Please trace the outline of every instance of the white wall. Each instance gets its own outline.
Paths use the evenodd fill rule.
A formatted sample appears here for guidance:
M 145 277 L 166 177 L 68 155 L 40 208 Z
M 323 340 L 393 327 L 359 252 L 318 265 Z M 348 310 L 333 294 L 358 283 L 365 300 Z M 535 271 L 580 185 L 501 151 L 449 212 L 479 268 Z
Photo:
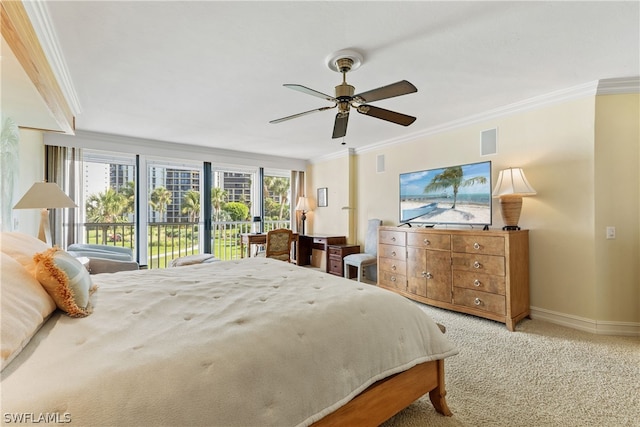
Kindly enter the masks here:
M 626 322 L 634 331 L 640 331 L 640 303 L 638 299 L 638 244 L 640 237 L 637 214 L 639 204 L 638 177 L 638 94 L 618 106 L 615 96 L 607 103 L 599 102 L 599 113 L 596 117 L 596 96 L 587 96 L 506 116 L 419 138 L 412 141 L 357 153 L 356 179 L 350 184 L 356 188 L 357 199 L 356 210 L 358 241 L 362 245 L 367 219 L 374 217 L 382 218 L 385 225 L 398 225 L 398 175 L 403 172 L 488 160 L 492 161 L 494 182 L 500 170 L 509 167 L 522 167 L 532 185 L 538 192 L 537 196 L 525 198 L 519 226 L 530 230 L 531 305 L 534 312 L 554 320 L 597 332 L 602 322 L 614 321 L 621 325 Z M 628 238 L 606 245 L 623 248 L 612 252 L 605 245 L 603 223 L 596 223 L 596 214 L 604 213 L 597 204 L 611 205 L 612 201 L 596 199 L 597 177 L 615 170 L 616 174 L 608 178 L 607 189 L 614 180 L 619 186 L 625 175 L 631 184 L 616 189 L 613 196 L 617 204 L 624 199 L 624 209 L 636 214 L 631 220 L 608 218 L 624 226 L 620 231 L 628 234 Z M 615 144 L 618 159 L 625 158 L 624 164 L 615 160 L 596 161 L 597 146 L 606 151 L 606 141 L 596 141 L 595 125 L 597 116 L 601 122 L 610 116 L 619 117 L 619 110 L 634 102 L 636 106 L 622 120 L 636 132 Z M 341 159 L 312 164 L 309 186 L 315 187 L 326 180 L 326 173 L 336 174 L 345 161 Z M 491 156 L 480 156 L 480 131 L 491 128 L 498 128 L 498 152 Z M 334 217 L 326 221 L 319 210 L 314 222 L 328 226 L 322 232 L 344 232 Z M 627 258 L 627 252 L 636 258 L 625 265 L 615 264 L 616 273 L 612 276 L 604 255 Z M 501 228 L 503 224 L 498 205 L 494 200 L 493 228 Z M 376 173 L 376 157 L 385 155 L 385 173 Z M 604 138 L 621 136 L 613 131 L 618 125 L 609 122 Z M 626 165 L 622 171 L 615 169 L 622 164 Z M 626 175 L 623 170 L 632 170 L 631 174 Z
M 596 185 L 595 214 L 595 258 L 597 275 L 595 293 L 597 303 L 597 318 L 612 321 L 623 321 L 634 318 L 640 310 L 640 239 L 638 235 L 640 180 L 639 162 L 640 154 L 640 97 L 636 95 L 597 96 L 596 109 L 595 181 Z M 616 239 L 606 239 L 606 226 L 616 227 Z
M 20 129 L 19 154 L 19 173 L 18 186 L 15 199 L 12 204 L 15 205 L 35 182 L 43 181 L 44 177 L 44 151 L 43 136 L 41 132 L 29 130 Z M 12 229 L 27 234 L 32 235 L 37 237 L 40 223 L 40 213 L 38 210 L 27 209 L 23 210 L 13 210 L 13 222 Z

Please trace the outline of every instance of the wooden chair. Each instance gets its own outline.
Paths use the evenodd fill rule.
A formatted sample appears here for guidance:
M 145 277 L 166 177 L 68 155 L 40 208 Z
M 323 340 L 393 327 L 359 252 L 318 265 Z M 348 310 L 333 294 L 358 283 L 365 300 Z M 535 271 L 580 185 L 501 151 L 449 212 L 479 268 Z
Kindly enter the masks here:
M 269 231 L 267 234 L 266 241 L 265 256 L 268 258 L 275 258 L 284 261 L 291 262 L 291 247 L 293 238 L 293 234 L 291 230 L 282 228 Z

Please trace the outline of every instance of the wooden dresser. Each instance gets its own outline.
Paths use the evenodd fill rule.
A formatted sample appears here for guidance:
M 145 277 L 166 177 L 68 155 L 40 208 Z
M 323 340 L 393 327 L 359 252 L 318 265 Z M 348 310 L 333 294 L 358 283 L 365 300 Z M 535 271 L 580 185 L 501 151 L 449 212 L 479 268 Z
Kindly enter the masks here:
M 505 323 L 509 330 L 513 331 L 517 322 L 530 315 L 529 298 L 528 231 L 476 230 L 456 230 L 417 228 L 380 227 L 378 243 L 378 286 L 389 289 L 414 300 L 430 305 L 466 313 Z

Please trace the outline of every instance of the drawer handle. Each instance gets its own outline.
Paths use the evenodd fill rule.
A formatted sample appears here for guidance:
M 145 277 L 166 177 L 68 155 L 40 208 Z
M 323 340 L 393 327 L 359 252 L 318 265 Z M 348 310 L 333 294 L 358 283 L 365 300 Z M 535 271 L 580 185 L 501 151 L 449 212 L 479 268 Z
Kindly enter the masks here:
M 428 245 L 426 246 L 430 245 L 430 241 L 429 240 L 425 238 L 423 241 L 425 245 Z
M 396 269 L 396 265 L 392 265 L 391 268 L 391 269 L 395 271 Z
M 478 306 L 481 305 L 482 301 L 478 298 L 475 298 L 474 303 L 474 304 Z
M 395 257 L 396 256 L 396 252 L 394 251 L 392 251 L 391 255 Z
M 478 269 L 482 267 L 481 263 L 480 263 L 477 261 L 475 261 L 473 265 L 474 268 Z
M 473 246 L 475 248 L 473 249 L 479 250 L 480 248 L 480 244 L 476 242 L 475 242 Z
M 425 272 L 427 273 L 423 275 L 428 279 L 432 279 L 433 277 L 433 275 L 429 272 Z
M 397 238 L 393 237 L 392 236 L 391 241 L 395 242 L 397 240 L 395 239 Z
M 395 282 L 396 281 L 396 277 L 394 276 L 392 276 L 390 280 L 392 281 L 390 282 Z
M 474 286 L 479 287 L 481 284 L 481 282 L 477 279 L 475 279 L 473 283 Z

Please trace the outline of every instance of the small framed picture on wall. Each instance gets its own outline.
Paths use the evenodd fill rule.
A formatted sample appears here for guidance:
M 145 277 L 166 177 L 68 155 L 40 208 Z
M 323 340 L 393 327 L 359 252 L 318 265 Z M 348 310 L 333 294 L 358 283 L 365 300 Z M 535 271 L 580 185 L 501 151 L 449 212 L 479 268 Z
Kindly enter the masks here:
M 328 194 L 328 190 L 327 186 L 322 188 L 318 188 L 317 191 L 317 206 L 320 207 L 327 207 L 328 205 L 328 198 L 327 200 Z

